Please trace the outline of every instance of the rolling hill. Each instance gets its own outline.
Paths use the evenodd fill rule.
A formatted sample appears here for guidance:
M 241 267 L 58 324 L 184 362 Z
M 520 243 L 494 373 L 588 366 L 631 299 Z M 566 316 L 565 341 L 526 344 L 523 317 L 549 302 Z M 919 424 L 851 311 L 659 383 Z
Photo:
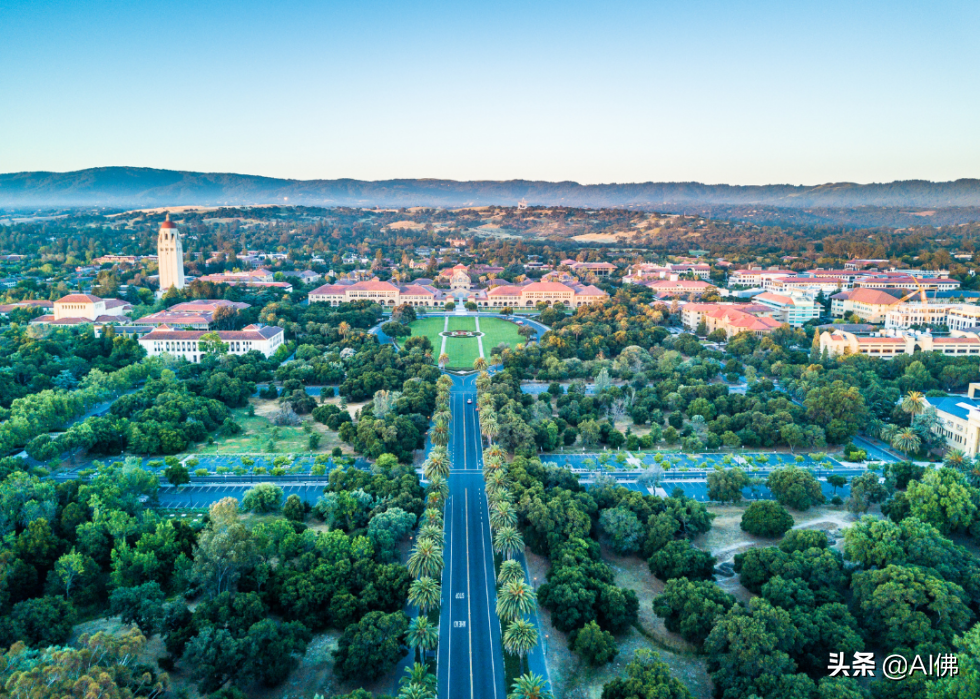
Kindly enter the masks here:
M 430 179 L 367 181 L 349 179 L 327 180 L 292 180 L 226 173 L 205 173 L 130 167 L 103 167 L 63 173 L 31 172 L 0 174 L 0 207 L 14 208 L 93 206 L 110 207 L 145 207 L 175 205 L 236 205 L 287 204 L 321 206 L 432 206 L 513 205 L 523 198 L 531 205 L 590 207 L 630 207 L 665 210 L 675 207 L 706 206 L 763 206 L 783 209 L 881 207 L 943 208 L 980 206 L 980 179 L 963 179 L 951 182 L 903 181 L 870 184 L 836 183 L 813 186 L 775 185 L 746 186 L 710 185 L 693 182 L 583 185 L 573 182 L 511 181 L 461 181 Z

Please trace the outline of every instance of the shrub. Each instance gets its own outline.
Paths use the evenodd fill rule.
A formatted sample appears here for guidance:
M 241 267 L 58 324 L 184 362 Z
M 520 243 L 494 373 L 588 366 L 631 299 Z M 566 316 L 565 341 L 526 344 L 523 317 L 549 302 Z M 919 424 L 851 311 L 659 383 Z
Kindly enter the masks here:
M 768 537 L 779 537 L 793 527 L 794 519 L 782 505 L 773 501 L 758 501 L 750 504 L 742 516 L 740 525 L 742 530 L 754 535 Z

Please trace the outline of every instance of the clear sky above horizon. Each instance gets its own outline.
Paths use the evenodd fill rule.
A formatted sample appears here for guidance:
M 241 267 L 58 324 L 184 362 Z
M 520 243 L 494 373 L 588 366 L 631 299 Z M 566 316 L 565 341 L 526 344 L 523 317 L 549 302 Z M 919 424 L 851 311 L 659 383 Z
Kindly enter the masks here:
M 409 178 L 574 180 L 580 182 L 696 181 L 737 184 L 853 182 L 980 177 L 980 1 L 719 2 L 706 0 L 581 2 L 313 1 L 3 0 L 0 5 L 0 172 L 77 169 L 119 165 L 299 178 Z

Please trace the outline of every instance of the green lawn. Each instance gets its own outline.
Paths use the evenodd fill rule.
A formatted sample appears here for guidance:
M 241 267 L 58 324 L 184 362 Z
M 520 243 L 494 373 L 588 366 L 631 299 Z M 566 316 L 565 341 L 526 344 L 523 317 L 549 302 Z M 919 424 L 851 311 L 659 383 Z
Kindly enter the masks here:
M 425 336 L 429 338 L 433 348 L 433 356 L 438 357 L 440 350 L 442 339 L 440 335 L 444 327 L 444 318 L 440 317 L 432 317 L 416 320 L 410 324 L 413 336 Z M 408 338 L 402 338 L 400 342 L 403 343 Z
M 484 333 L 483 346 L 485 354 L 489 356 L 492 349 L 502 342 L 507 343 L 512 349 L 519 343 L 524 343 L 525 339 L 518 333 L 518 326 L 514 323 L 497 318 L 480 317 L 480 330 Z
M 480 329 L 483 334 L 482 341 L 484 356 L 488 361 L 491 349 L 502 342 L 514 347 L 519 343 L 523 343 L 524 339 L 517 332 L 518 328 L 515 324 L 498 318 L 480 317 Z M 447 368 L 456 369 L 471 369 L 475 360 L 480 356 L 480 344 L 476 338 L 446 338 L 446 352 L 450 359 Z M 443 339 L 441 335 L 445 326 L 445 317 L 419 319 L 410 324 L 414 336 L 427 336 L 433 347 L 433 354 L 436 358 L 441 352 Z M 476 322 L 473 316 L 450 316 L 448 320 L 448 330 L 476 331 Z
M 233 419 L 244 429 L 241 434 L 229 437 L 215 435 L 215 444 L 200 443 L 186 453 L 210 454 L 267 453 L 310 453 L 309 444 L 309 434 L 300 426 L 275 427 L 268 417 L 278 406 L 276 401 L 268 401 L 254 398 L 250 401 L 256 408 L 256 414 L 250 417 L 245 408 L 232 409 Z M 314 453 L 328 453 L 336 446 L 346 447 L 340 440 L 338 434 L 313 421 L 309 415 L 301 417 L 312 425 L 312 431 L 320 435 L 321 439 L 319 447 Z M 268 448 L 271 439 L 276 451 L 270 452 Z

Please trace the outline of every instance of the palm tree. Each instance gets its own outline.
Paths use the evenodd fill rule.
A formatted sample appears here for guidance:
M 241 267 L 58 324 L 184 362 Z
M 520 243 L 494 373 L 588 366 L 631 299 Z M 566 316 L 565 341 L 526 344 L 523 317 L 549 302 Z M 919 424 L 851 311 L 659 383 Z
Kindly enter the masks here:
M 912 428 L 905 428 L 895 435 L 891 443 L 893 447 L 903 452 L 909 457 L 921 447 L 921 439 Z
M 436 580 L 427 576 L 423 576 L 411 583 L 408 594 L 409 601 L 420 610 L 423 614 L 427 614 L 429 610 L 434 609 L 440 606 L 441 594 L 441 584 Z
M 523 568 L 519 562 L 515 560 L 503 561 L 500 567 L 500 571 L 498 575 L 497 581 L 499 585 L 504 586 L 511 582 L 518 581 L 523 581 L 525 578 Z
M 802 401 L 806 396 L 810 389 L 810 384 L 805 381 L 801 381 L 797 383 L 794 393 L 797 399 Z
M 493 444 L 486 450 L 485 455 L 486 457 L 490 457 L 498 459 L 502 459 L 505 454 L 502 448 L 498 444 Z
M 444 446 L 448 444 L 449 438 L 449 430 L 448 423 L 441 421 L 436 421 L 431 432 L 431 439 L 434 445 Z
M 500 428 L 495 414 L 490 413 L 481 419 L 481 433 L 487 438 L 489 443 L 493 443 L 495 437 L 499 434 Z
M 447 499 L 449 492 L 448 482 L 439 474 L 433 474 L 431 478 L 427 489 L 429 493 L 437 492 L 443 501 Z
M 903 411 L 913 416 L 913 418 L 924 410 L 926 406 L 926 402 L 922 393 L 917 391 L 909 391 L 903 400 L 901 406 Z
M 538 644 L 538 634 L 535 625 L 526 619 L 518 618 L 511 622 L 504 633 L 502 641 L 504 649 L 512 655 L 517 655 L 520 659 L 522 673 L 524 669 L 524 661 L 527 655 Z
M 349 323 L 342 321 L 338 326 L 338 331 L 346 340 L 352 329 Z
M 944 455 L 944 465 L 958 470 L 962 471 L 964 466 L 967 462 L 967 457 L 961 450 L 955 449 L 951 449 Z
M 497 531 L 493 541 L 493 547 L 496 552 L 499 553 L 509 560 L 516 554 L 524 549 L 524 542 L 519 532 L 514 527 L 503 527 Z
M 436 627 L 430 623 L 427 616 L 417 616 L 410 621 L 406 637 L 406 642 L 408 646 L 419 653 L 419 660 L 423 659 L 427 651 L 435 648 L 438 642 L 438 631 Z
M 438 364 L 444 368 L 450 359 L 448 354 L 444 353 L 441 353 L 438 358 Z
M 425 576 L 435 578 L 439 576 L 443 568 L 443 549 L 439 544 L 430 540 L 421 540 L 416 543 L 415 548 L 407 563 L 408 570 L 416 579 Z
M 428 508 L 424 510 L 420 522 L 422 526 L 433 525 L 443 526 L 443 515 L 438 509 Z
M 410 685 L 416 685 L 425 689 L 431 693 L 435 692 L 437 685 L 437 679 L 435 675 L 431 673 L 427 664 L 415 663 L 412 666 L 405 668 L 406 676 L 401 682 Z
M 890 444 L 899 430 L 898 426 L 891 424 L 885 424 L 879 431 L 878 438 L 884 442 Z
M 413 682 L 409 682 L 401 687 L 395 699 L 434 699 L 435 695 L 434 691 Z
M 450 466 L 448 455 L 445 449 L 436 447 L 431 451 L 423 467 L 423 473 L 429 481 L 436 476 L 447 478 L 449 474 Z
M 535 611 L 537 604 L 536 594 L 533 588 L 523 580 L 517 580 L 508 583 L 500 588 L 497 595 L 496 611 L 499 617 L 506 621 L 511 621 L 520 617 L 527 616 Z
M 482 357 L 478 357 L 473 364 L 473 369 L 481 372 L 486 370 L 488 366 L 486 359 Z
M 506 475 L 503 470 L 494 470 L 485 478 L 486 489 L 488 493 L 492 493 L 502 489 L 506 489 L 508 486 Z
M 516 678 L 513 685 L 512 692 L 507 699 L 554 699 L 554 695 L 547 687 L 547 682 L 540 676 L 530 673 L 528 673 Z
M 492 508 L 491 506 L 489 517 L 491 527 L 495 530 L 507 527 L 514 528 L 517 523 L 517 515 L 514 507 L 511 503 L 504 501 L 496 502 Z
M 430 540 L 435 542 L 440 545 L 444 545 L 444 540 L 445 536 L 443 526 L 429 525 L 421 528 L 418 537 L 419 540 Z

